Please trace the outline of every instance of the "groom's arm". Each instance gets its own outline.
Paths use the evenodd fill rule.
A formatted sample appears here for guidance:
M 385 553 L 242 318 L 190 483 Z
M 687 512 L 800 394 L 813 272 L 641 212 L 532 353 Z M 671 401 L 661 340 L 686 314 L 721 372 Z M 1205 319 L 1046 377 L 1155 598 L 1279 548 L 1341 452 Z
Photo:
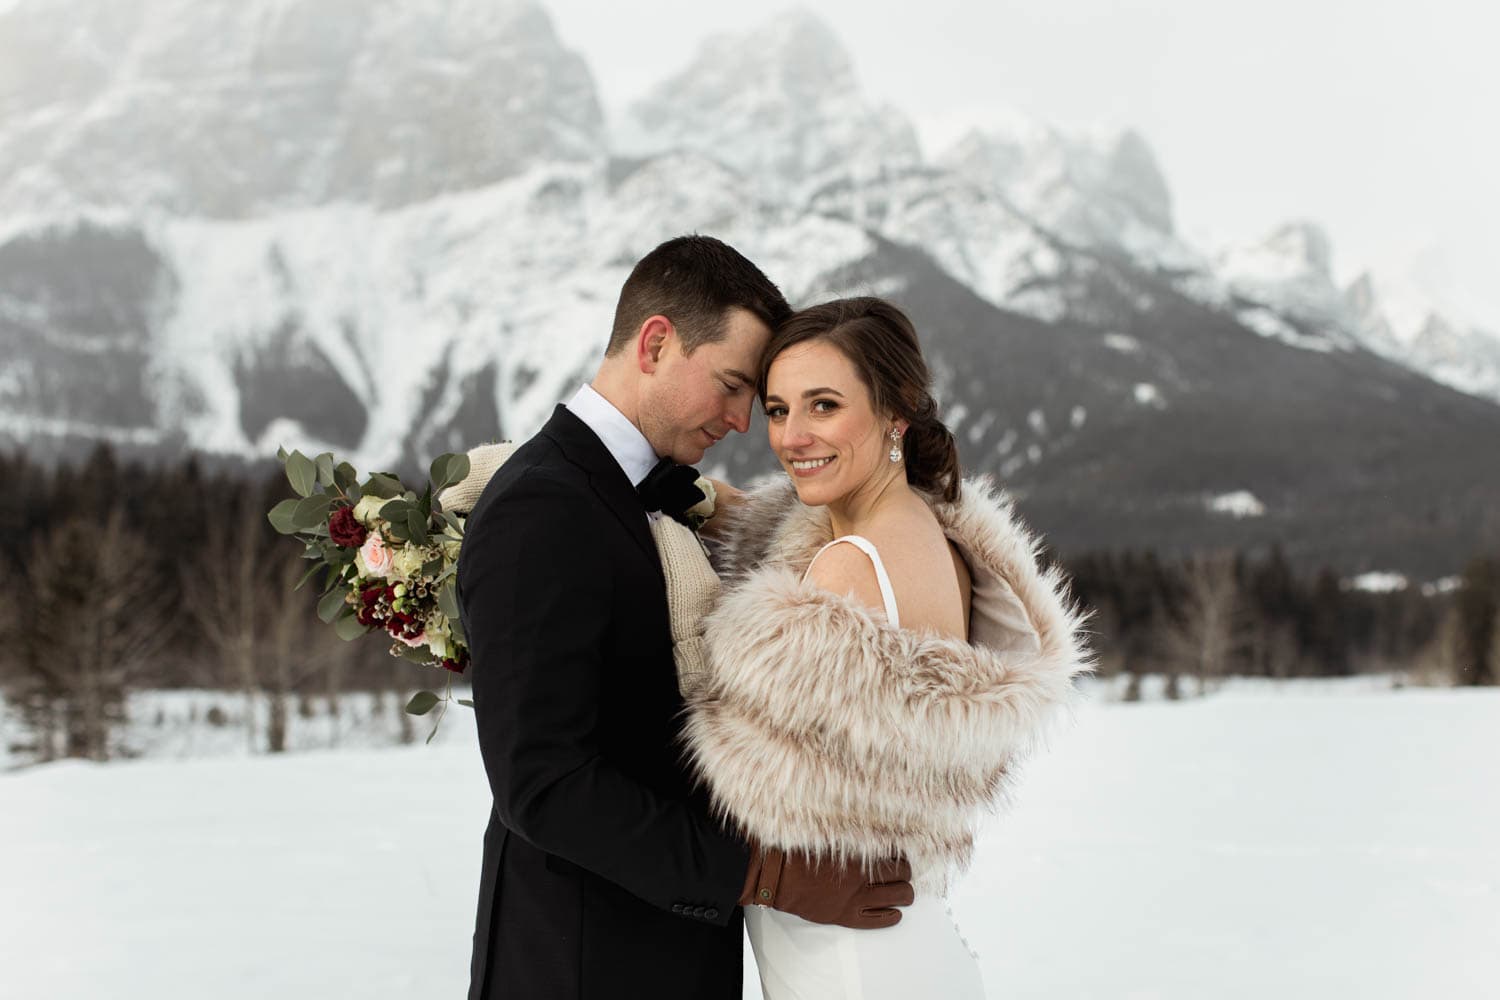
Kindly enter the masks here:
M 507 826 L 534 845 L 608 879 L 664 910 L 687 902 L 704 919 L 725 925 L 742 891 L 750 859 L 749 849 L 687 801 L 665 798 L 621 771 L 603 756 L 594 738 L 600 711 L 612 601 L 613 573 L 589 529 L 600 512 L 579 489 L 532 472 L 494 501 L 466 538 L 458 577 L 464 622 L 472 656 L 472 682 L 481 751 L 498 812 Z

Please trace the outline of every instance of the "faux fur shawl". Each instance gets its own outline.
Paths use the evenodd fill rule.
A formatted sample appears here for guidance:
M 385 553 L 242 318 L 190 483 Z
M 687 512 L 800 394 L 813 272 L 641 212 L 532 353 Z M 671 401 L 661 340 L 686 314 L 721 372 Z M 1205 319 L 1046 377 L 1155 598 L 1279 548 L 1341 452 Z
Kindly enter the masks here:
M 1091 667 L 1080 629 L 1084 618 L 1065 596 L 1061 572 L 1038 568 L 1037 541 L 1018 523 L 1009 502 L 984 479 L 966 480 L 957 504 L 929 501 L 946 534 L 956 543 L 973 576 L 969 642 L 887 624 L 884 615 L 800 579 L 817 550 L 832 537 L 827 509 L 803 506 L 785 479 L 751 492 L 726 529 L 721 559 L 727 589 L 706 623 L 708 677 L 690 696 L 685 743 L 719 810 L 761 843 L 818 856 L 871 860 L 904 853 L 928 889 L 941 885 L 946 871 L 967 866 L 977 825 L 987 809 L 999 807 L 1019 761 L 1036 747 L 1051 719 L 1072 700 L 1074 678 Z

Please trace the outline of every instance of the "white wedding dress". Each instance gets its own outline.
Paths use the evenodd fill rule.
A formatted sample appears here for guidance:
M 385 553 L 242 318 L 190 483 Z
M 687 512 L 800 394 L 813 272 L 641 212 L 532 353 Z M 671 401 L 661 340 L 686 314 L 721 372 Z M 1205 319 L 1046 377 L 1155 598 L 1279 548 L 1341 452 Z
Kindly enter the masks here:
M 914 872 L 915 902 L 902 910 L 902 919 L 895 927 L 866 931 L 813 923 L 794 915 L 761 906 L 745 907 L 745 924 L 759 972 L 764 1000 L 983 1000 L 984 994 L 977 960 L 959 933 L 941 893 L 945 873 L 939 871 Z M 827 544 L 847 542 L 858 546 L 873 561 L 890 625 L 899 628 L 899 617 L 889 577 L 874 545 L 861 536 L 848 535 Z

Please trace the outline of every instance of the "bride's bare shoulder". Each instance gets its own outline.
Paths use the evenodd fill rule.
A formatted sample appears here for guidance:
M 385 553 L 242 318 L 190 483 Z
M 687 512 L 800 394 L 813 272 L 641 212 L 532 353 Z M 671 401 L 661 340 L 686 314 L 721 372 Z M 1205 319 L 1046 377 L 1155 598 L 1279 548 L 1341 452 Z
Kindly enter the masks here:
M 867 554 L 853 544 L 840 543 L 827 547 L 813 560 L 807 572 L 807 579 L 820 588 L 834 593 L 849 596 L 864 606 L 883 610 L 884 602 L 873 562 Z

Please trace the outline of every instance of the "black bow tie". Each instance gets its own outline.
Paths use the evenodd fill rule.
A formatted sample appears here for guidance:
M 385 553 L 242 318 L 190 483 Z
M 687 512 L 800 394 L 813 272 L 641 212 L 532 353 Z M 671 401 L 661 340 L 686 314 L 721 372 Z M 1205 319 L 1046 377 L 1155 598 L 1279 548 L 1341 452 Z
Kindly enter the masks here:
M 706 499 L 704 492 L 695 484 L 701 474 L 695 468 L 678 464 L 669 458 L 662 458 L 637 487 L 638 494 L 646 511 L 660 511 L 684 524 L 688 523 L 685 516 L 687 510 Z

